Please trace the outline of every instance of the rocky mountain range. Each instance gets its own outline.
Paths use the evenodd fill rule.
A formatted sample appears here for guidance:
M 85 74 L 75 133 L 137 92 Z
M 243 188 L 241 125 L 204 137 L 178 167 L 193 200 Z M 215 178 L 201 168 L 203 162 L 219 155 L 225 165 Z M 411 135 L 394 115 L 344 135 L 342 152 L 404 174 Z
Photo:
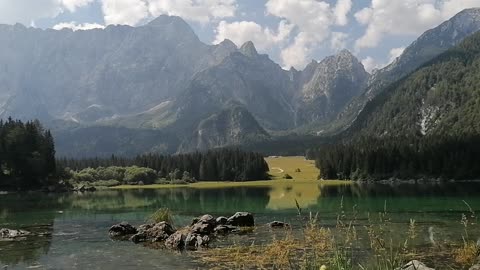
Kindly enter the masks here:
M 478 9 L 470 9 L 462 12 L 450 20 L 424 34 L 416 41 L 392 64 L 372 75 L 368 74 L 361 63 L 348 51 L 344 50 L 319 62 L 313 61 L 303 70 L 284 70 L 266 55 L 259 54 L 251 41 L 239 47 L 228 39 L 217 45 L 208 45 L 201 42 L 187 23 L 178 17 L 162 16 L 141 27 L 109 26 L 105 29 L 81 31 L 27 28 L 21 25 L 0 25 L 0 118 L 12 117 L 26 119 L 38 118 L 52 128 L 57 142 L 58 155 L 86 156 L 115 154 L 128 155 L 150 151 L 170 153 L 198 150 L 269 140 L 280 134 L 296 133 L 320 135 L 342 130 L 351 124 L 369 100 L 381 93 L 386 86 L 411 72 L 480 29 L 480 13 Z

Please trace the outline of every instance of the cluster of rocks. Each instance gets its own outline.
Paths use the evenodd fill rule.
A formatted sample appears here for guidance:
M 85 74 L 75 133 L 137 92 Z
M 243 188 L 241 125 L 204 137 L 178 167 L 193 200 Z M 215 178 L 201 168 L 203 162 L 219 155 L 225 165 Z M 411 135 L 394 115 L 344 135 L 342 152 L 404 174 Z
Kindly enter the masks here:
M 175 230 L 172 225 L 166 222 L 153 223 L 141 225 L 137 228 L 125 222 L 118 224 L 112 226 L 109 231 L 110 236 L 116 239 L 125 240 L 129 240 L 135 243 L 155 243 L 164 242 L 165 247 L 177 250 L 195 250 L 203 247 L 207 247 L 211 240 L 218 235 L 225 235 L 231 233 L 237 233 L 241 231 L 240 227 L 255 227 L 254 217 L 251 213 L 245 212 L 238 212 L 230 217 L 220 217 L 216 218 L 207 214 L 197 218 L 194 218 L 190 226 Z M 290 226 L 285 223 L 276 221 L 268 224 L 272 228 L 283 228 Z
M 31 235 L 31 233 L 27 231 L 21 230 L 14 230 L 5 228 L 1 228 L 3 229 L 0 229 L 0 239 L 9 240 L 13 240 Z

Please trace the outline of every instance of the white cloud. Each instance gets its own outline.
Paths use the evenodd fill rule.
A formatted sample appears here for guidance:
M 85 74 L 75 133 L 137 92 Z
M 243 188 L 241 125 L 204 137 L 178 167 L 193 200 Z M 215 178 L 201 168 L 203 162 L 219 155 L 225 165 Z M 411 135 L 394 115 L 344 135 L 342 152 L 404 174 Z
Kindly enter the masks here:
M 146 19 L 163 15 L 179 16 L 187 20 L 206 23 L 216 19 L 231 17 L 235 16 L 237 7 L 236 0 L 101 0 L 105 23 L 108 24 L 117 24 L 136 25 Z
M 332 32 L 330 42 L 331 49 L 335 51 L 339 51 L 346 48 L 347 44 L 347 42 L 348 34 L 341 32 Z
M 102 0 L 102 9 L 104 16 L 105 23 L 108 25 L 113 24 L 118 24 L 135 25 L 141 21 L 149 16 L 147 4 L 144 0 Z
M 297 68 L 302 68 L 309 62 L 313 49 L 330 37 L 331 29 L 334 25 L 345 26 L 348 22 L 348 15 L 352 6 L 351 0 L 338 0 L 334 7 L 325 1 L 311 0 L 269 0 L 266 4 L 267 13 L 287 20 L 291 23 L 298 27 L 298 33 L 291 45 L 283 49 L 281 55 L 284 66 L 287 67 L 293 66 Z
M 394 48 L 389 51 L 389 59 L 386 63 L 375 60 L 373 57 L 369 56 L 363 59 L 362 63 L 367 71 L 371 72 L 375 69 L 379 69 L 384 67 L 394 62 L 404 51 L 406 47 L 401 47 L 397 48 Z
M 232 17 L 234 16 L 237 9 L 236 0 L 148 0 L 149 12 L 155 17 L 163 14 L 179 16 L 185 19 L 205 23 L 213 19 Z
M 380 68 L 381 65 L 373 58 L 370 56 L 368 56 L 361 61 L 364 67 L 367 72 L 371 72 L 376 69 Z
M 401 47 L 397 48 L 394 48 L 390 50 L 389 55 L 389 63 L 392 63 L 394 61 L 404 52 L 405 48 L 406 47 Z
M 357 50 L 364 48 L 373 48 L 380 44 L 385 35 L 418 35 L 448 19 L 460 11 L 466 8 L 480 6 L 480 0 L 372 0 L 371 6 L 358 11 L 355 15 L 356 20 L 361 24 L 367 25 L 364 35 L 356 41 L 355 46 Z
M 94 0 L 20 0 L 0 0 L 0 23 L 10 24 L 19 23 L 26 25 L 34 25 L 35 20 L 43 18 L 51 18 L 55 17 L 66 10 L 73 12 L 79 7 L 87 5 Z
M 218 25 L 216 31 L 216 37 L 214 43 L 217 44 L 221 42 L 225 39 L 229 39 L 239 46 L 248 41 L 252 41 L 259 50 L 265 51 L 271 47 L 283 42 L 288 38 L 292 30 L 293 26 L 285 21 L 281 21 L 276 32 L 268 28 L 264 28 L 255 22 L 247 21 L 228 23 L 222 20 Z
M 105 28 L 105 26 L 95 23 L 89 23 L 77 24 L 76 22 L 72 21 L 73 22 L 68 22 L 60 23 L 54 26 L 53 29 L 58 30 L 64 29 L 66 28 L 74 30 L 72 31 L 82 30 L 101 29 Z
M 93 2 L 95 0 L 61 0 L 61 2 L 66 9 L 72 12 L 73 12 L 79 7 L 85 6 Z

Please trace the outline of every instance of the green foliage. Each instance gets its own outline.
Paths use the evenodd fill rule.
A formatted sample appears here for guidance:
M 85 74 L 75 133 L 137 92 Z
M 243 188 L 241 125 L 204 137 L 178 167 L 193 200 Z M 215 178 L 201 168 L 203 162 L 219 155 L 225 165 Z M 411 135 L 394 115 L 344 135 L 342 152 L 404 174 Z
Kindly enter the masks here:
M 170 209 L 166 208 L 161 208 L 148 217 L 146 221 L 149 222 L 153 223 L 166 222 L 172 225 L 173 225 L 173 214 Z
M 55 151 L 53 138 L 49 130 L 44 130 L 39 121 L 28 122 L 24 123 L 20 121 L 15 121 L 10 118 L 6 121 L 0 121 L 0 187 L 5 188 L 27 189 L 36 188 L 49 184 L 48 180 L 53 178 L 56 172 Z
M 257 153 L 241 151 L 237 149 L 222 149 L 220 150 L 169 156 L 154 154 L 143 155 L 132 158 L 121 158 L 114 156 L 103 159 L 97 158 L 77 160 L 71 159 L 62 159 L 57 161 L 59 165 L 65 168 L 70 168 L 81 173 L 87 173 L 91 175 L 97 180 L 106 180 L 113 179 L 125 182 L 137 182 L 141 181 L 145 184 L 153 183 L 158 178 L 164 178 L 170 181 L 196 182 L 197 179 L 201 181 L 239 181 L 262 180 L 268 179 L 269 166 L 262 155 Z M 131 167 L 123 171 L 118 167 Z M 152 169 L 147 171 L 145 168 Z

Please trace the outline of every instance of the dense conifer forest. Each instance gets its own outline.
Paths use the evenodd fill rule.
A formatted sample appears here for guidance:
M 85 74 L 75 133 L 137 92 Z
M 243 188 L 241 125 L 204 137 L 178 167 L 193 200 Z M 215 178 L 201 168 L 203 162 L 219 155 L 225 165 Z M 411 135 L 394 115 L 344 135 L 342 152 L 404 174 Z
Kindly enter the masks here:
M 130 167 L 135 166 L 152 169 L 156 171 L 159 178 L 168 178 L 181 179 L 184 172 L 187 172 L 191 178 L 201 181 L 243 181 L 268 179 L 268 173 L 269 169 L 263 155 L 251 152 L 246 152 L 235 149 L 221 149 L 204 152 L 197 152 L 193 153 L 168 156 L 167 155 L 151 154 L 141 155 L 134 158 L 125 158 L 113 156 L 109 158 L 73 159 L 59 159 L 57 162 L 60 167 L 75 171 L 79 171 L 88 168 L 95 169 L 101 167 L 105 168 L 110 167 Z M 172 174 L 179 174 L 173 177 Z
M 480 154 L 480 136 L 460 137 L 438 137 L 421 138 L 409 137 L 371 138 L 364 137 L 348 142 L 324 145 L 314 150 L 308 151 L 309 158 L 316 160 L 316 164 L 320 169 L 321 173 L 320 177 L 324 179 L 380 180 L 392 178 L 405 179 L 448 179 L 472 180 L 477 178 L 480 174 L 480 162 L 478 158 Z
M 5 188 L 33 188 L 46 185 L 56 172 L 56 168 L 54 142 L 50 131 L 44 129 L 41 124 L 37 121 L 28 122 L 24 123 L 18 120 L 9 119 L 5 121 L 0 121 L 0 187 Z

